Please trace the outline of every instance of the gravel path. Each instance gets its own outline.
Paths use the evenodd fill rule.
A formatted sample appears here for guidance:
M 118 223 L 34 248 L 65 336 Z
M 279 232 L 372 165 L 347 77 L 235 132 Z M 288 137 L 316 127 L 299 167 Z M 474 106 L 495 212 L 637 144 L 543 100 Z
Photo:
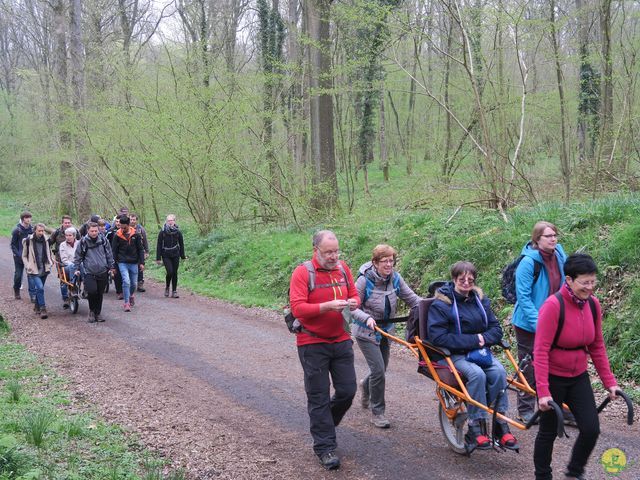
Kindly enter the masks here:
M 337 472 L 323 472 L 312 452 L 302 377 L 293 338 L 286 330 L 279 314 L 261 309 L 248 309 L 183 292 L 180 299 L 164 299 L 162 286 L 147 281 L 147 292 L 137 295 L 138 302 L 131 313 L 124 313 L 113 292 L 106 295 L 103 313 L 107 321 L 101 324 L 86 324 L 87 304 L 83 300 L 76 316 L 62 309 L 56 278 L 49 276 L 46 297 L 50 316 L 45 321 L 35 317 L 28 300 L 14 301 L 11 286 L 13 267 L 7 239 L 0 239 L 1 292 L 0 311 L 12 325 L 14 338 L 49 361 L 58 372 L 70 379 L 73 396 L 80 402 L 94 403 L 104 417 L 139 435 L 143 442 L 188 471 L 191 479 L 527 479 L 532 478 L 532 454 L 535 431 L 515 433 L 521 444 L 521 453 L 478 452 L 468 458 L 455 454 L 447 447 L 438 425 L 434 383 L 417 374 L 414 358 L 400 348 L 393 349 L 387 383 L 387 413 L 393 428 L 381 431 L 370 424 L 370 414 L 359 407 L 358 397 L 338 430 L 339 453 L 344 466 Z M 607 448 L 623 448 L 631 464 L 618 478 L 640 480 L 640 428 L 626 426 L 621 410 L 610 409 L 602 415 L 602 434 L 589 466 L 589 479 L 607 478 L 598 460 Z M 576 431 L 569 429 L 572 439 L 556 442 L 554 469 L 561 473 Z M 356 367 L 359 379 L 367 368 L 356 346 Z

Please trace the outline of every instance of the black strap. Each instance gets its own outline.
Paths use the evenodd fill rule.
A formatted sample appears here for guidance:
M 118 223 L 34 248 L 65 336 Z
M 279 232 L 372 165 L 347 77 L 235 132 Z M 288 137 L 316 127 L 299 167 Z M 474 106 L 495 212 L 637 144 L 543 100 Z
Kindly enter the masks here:
M 552 345 L 551 344 L 551 349 L 569 350 L 586 350 L 586 346 L 575 347 L 569 348 L 565 347 L 561 347 L 557 344 L 562 331 L 564 323 L 565 317 L 565 309 L 564 300 L 562 296 L 560 290 L 553 295 L 558 299 L 560 309 L 557 328 Z M 595 302 L 591 296 L 589 296 L 588 301 L 591 310 L 595 329 L 597 314 L 596 309 Z

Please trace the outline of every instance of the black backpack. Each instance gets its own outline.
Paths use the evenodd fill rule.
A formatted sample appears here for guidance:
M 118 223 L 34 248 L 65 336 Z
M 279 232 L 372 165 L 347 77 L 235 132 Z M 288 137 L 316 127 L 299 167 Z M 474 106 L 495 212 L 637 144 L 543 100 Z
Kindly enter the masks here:
M 521 255 L 503 268 L 501 279 L 501 289 L 503 298 L 510 304 L 515 304 L 517 300 L 516 287 L 516 271 L 518 266 L 524 257 L 524 255 Z M 535 284 L 539 277 L 542 266 L 539 262 L 534 261 L 533 284 Z
M 557 329 L 554 338 L 551 349 L 572 350 L 586 350 L 586 346 L 577 347 L 571 348 L 560 347 L 557 343 L 561 334 L 564 325 L 565 317 L 565 309 L 564 300 L 560 292 L 556 292 L 554 295 L 558 300 L 560 309 Z M 596 324 L 597 315 L 596 306 L 592 296 L 589 296 L 588 301 L 591 310 L 594 323 L 594 328 Z

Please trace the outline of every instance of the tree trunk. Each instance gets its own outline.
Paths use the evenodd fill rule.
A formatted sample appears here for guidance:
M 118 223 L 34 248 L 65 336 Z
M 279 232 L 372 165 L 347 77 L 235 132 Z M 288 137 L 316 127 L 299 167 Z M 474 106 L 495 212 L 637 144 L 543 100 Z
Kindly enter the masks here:
M 70 215 L 74 210 L 74 190 L 73 186 L 74 180 L 72 165 L 68 158 L 71 144 L 70 133 L 67 126 L 67 121 L 65 113 L 69 105 L 67 78 L 67 20 L 65 15 L 67 11 L 64 0 L 57 0 L 52 5 L 54 17 L 54 63 L 55 87 L 57 95 L 57 116 L 59 132 L 59 140 L 61 153 L 59 166 L 60 172 L 60 211 Z
M 338 192 L 334 143 L 333 120 L 333 101 L 331 91 L 333 84 L 331 67 L 330 0 L 308 0 L 305 5 L 306 24 L 311 42 L 308 47 L 308 58 L 310 93 L 310 121 L 311 143 L 311 159 L 313 167 L 313 182 L 315 189 L 312 201 L 312 206 L 319 210 L 332 209 L 338 205 Z
M 380 155 L 381 164 L 383 172 L 384 181 L 389 183 L 389 164 L 387 146 L 386 140 L 385 121 L 384 92 L 384 84 L 383 82 L 380 94 L 380 118 L 379 133 Z
M 560 105 L 561 137 L 560 163 L 565 189 L 565 201 L 569 202 L 571 193 L 571 186 L 570 179 L 571 171 L 569 159 L 566 119 L 566 104 L 565 99 L 559 48 L 557 36 L 555 8 L 556 10 L 555 0 L 550 0 L 550 33 L 555 65 L 557 86 L 558 90 Z
M 603 163 L 611 163 L 611 158 L 613 154 L 613 64 L 611 50 L 611 0 L 601 0 L 600 5 L 601 54 L 602 62 L 602 72 L 600 114 L 600 136 L 599 134 L 600 148 L 595 171 L 593 191 L 594 199 L 597 194 L 601 167 Z
M 84 92 L 85 88 L 84 69 L 84 50 L 81 25 L 82 0 L 70 0 L 70 48 L 72 103 L 76 118 L 76 122 L 78 126 L 74 132 L 74 145 L 76 157 L 77 179 L 76 189 L 78 212 L 81 218 L 87 218 L 91 215 L 89 170 L 88 163 L 85 153 L 80 129 L 84 122 Z

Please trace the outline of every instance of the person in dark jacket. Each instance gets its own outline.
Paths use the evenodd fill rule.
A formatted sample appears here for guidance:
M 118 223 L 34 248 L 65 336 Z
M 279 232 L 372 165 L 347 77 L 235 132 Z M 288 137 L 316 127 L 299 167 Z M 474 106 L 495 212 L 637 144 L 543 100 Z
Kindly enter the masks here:
M 498 399 L 495 409 L 499 414 L 505 414 L 508 409 L 506 371 L 499 361 L 489 353 L 488 347 L 500 343 L 503 335 L 502 329 L 491 308 L 489 299 L 485 297 L 481 289 L 475 286 L 477 271 L 473 263 L 462 261 L 454 264 L 451 269 L 451 282 L 437 290 L 434 301 L 428 312 L 428 340 L 436 346 L 449 349 L 454 366 L 466 379 L 465 386 L 471 398 L 484 405 L 491 405 Z M 489 412 L 468 403 L 468 431 L 465 437 L 465 447 L 469 453 L 475 449 L 491 449 L 491 441 L 487 434 L 486 422 Z M 516 440 L 510 431 L 507 423 L 498 418 L 497 429 L 497 438 L 503 447 L 513 449 L 518 448 Z M 481 366 L 479 357 L 483 352 L 487 364 Z M 485 352 L 480 351 L 486 346 Z
M 144 254 L 145 260 L 149 257 L 149 247 L 146 229 L 142 225 L 138 223 L 138 215 L 133 212 L 129 214 L 130 224 L 131 228 L 135 230 L 141 237 L 144 250 Z M 147 290 L 144 287 L 144 271 L 139 269 L 138 276 L 137 291 L 143 293 Z
M 14 279 L 13 286 L 15 299 L 19 300 L 21 297 L 20 292 L 24 269 L 24 264 L 22 260 L 22 245 L 23 240 L 33 233 L 33 228 L 31 224 L 32 218 L 32 214 L 27 211 L 23 211 L 20 217 L 20 221 L 12 231 L 10 243 L 14 262 Z M 35 290 L 30 279 L 28 277 L 28 287 L 30 299 L 33 303 L 35 300 Z
M 116 265 L 113 276 L 113 281 L 115 288 L 115 290 L 118 300 L 123 300 L 122 277 L 119 270 Z M 111 228 L 106 231 L 105 237 L 111 246 L 115 235 L 120 228 L 119 217 L 116 217 Z
M 388 367 L 390 347 L 388 338 L 375 331 L 376 325 L 386 332 L 393 332 L 395 324 L 388 321 L 396 316 L 398 300 L 402 300 L 411 308 L 417 306 L 420 298 L 406 283 L 400 274 L 394 269 L 397 257 L 397 251 L 389 245 L 381 244 L 373 249 L 371 261 L 363 264 L 360 268 L 356 284 L 361 303 L 360 308 L 352 312 L 353 321 L 352 334 L 365 358 L 370 370 L 367 376 L 360 382 L 361 394 L 361 404 L 363 408 L 372 408 L 372 423 L 379 428 L 390 428 L 390 422 L 385 416 L 385 372 Z
M 141 236 L 130 227 L 130 221 L 128 216 L 124 215 L 120 217 L 120 227 L 113 238 L 112 245 L 113 256 L 122 277 L 122 286 L 124 297 L 124 311 L 130 312 L 132 307 L 135 303 L 134 293 L 136 288 L 137 282 L 138 269 L 144 269 L 144 251 Z
M 534 342 L 538 319 L 538 311 L 546 299 L 559 290 L 562 285 L 564 274 L 563 267 L 566 257 L 562 245 L 558 243 L 558 228 L 553 224 L 546 221 L 539 221 L 533 227 L 531 239 L 523 248 L 521 252 L 523 256 L 516 271 L 516 294 L 517 298 L 511 322 L 514 328 L 517 344 L 517 354 L 520 363 L 527 355 L 532 355 Z M 536 401 L 535 397 L 519 391 L 517 405 L 519 419 L 526 424 L 534 414 Z M 529 364 L 524 369 L 523 374 L 532 388 L 536 388 L 533 365 Z M 569 421 L 573 418 L 565 414 L 565 420 Z
M 75 253 L 74 264 L 77 269 L 76 274 L 79 274 L 81 267 L 84 271 L 84 286 L 88 297 L 89 307 L 89 312 L 87 320 L 90 323 L 99 322 L 103 322 L 105 318 L 101 316 L 103 296 L 108 282 L 108 275 L 110 269 L 112 272 L 115 268 L 111 246 L 103 235 L 99 235 L 98 223 L 90 222 L 87 229 L 88 234 L 81 239 Z
M 183 237 L 181 232 L 176 224 L 176 219 L 175 215 L 171 214 L 166 217 L 166 221 L 158 236 L 156 252 L 156 263 L 159 265 L 163 263 L 166 271 L 164 296 L 169 298 L 169 291 L 170 285 L 172 290 L 171 295 L 172 298 L 179 298 L 177 291 L 178 271 L 180 259 L 186 260 Z
M 559 292 L 559 298 L 555 295 L 550 296 L 540 308 L 534 347 L 534 361 L 539 407 L 542 411 L 539 430 L 535 441 L 534 454 L 535 480 L 552 480 L 552 452 L 557 430 L 557 419 L 549 404 L 552 399 L 559 405 L 566 403 L 574 415 L 579 430 L 565 474 L 566 479 L 584 479 L 584 469 L 597 441 L 600 431 L 598 415 L 588 368 L 589 357 L 612 401 L 619 390 L 616 379 L 611 371 L 602 332 L 602 312 L 600 303 L 593 293 L 597 283 L 597 266 L 588 254 L 571 254 L 564 265 L 565 282 Z M 564 306 L 564 322 L 558 336 L 560 314 L 560 298 Z

